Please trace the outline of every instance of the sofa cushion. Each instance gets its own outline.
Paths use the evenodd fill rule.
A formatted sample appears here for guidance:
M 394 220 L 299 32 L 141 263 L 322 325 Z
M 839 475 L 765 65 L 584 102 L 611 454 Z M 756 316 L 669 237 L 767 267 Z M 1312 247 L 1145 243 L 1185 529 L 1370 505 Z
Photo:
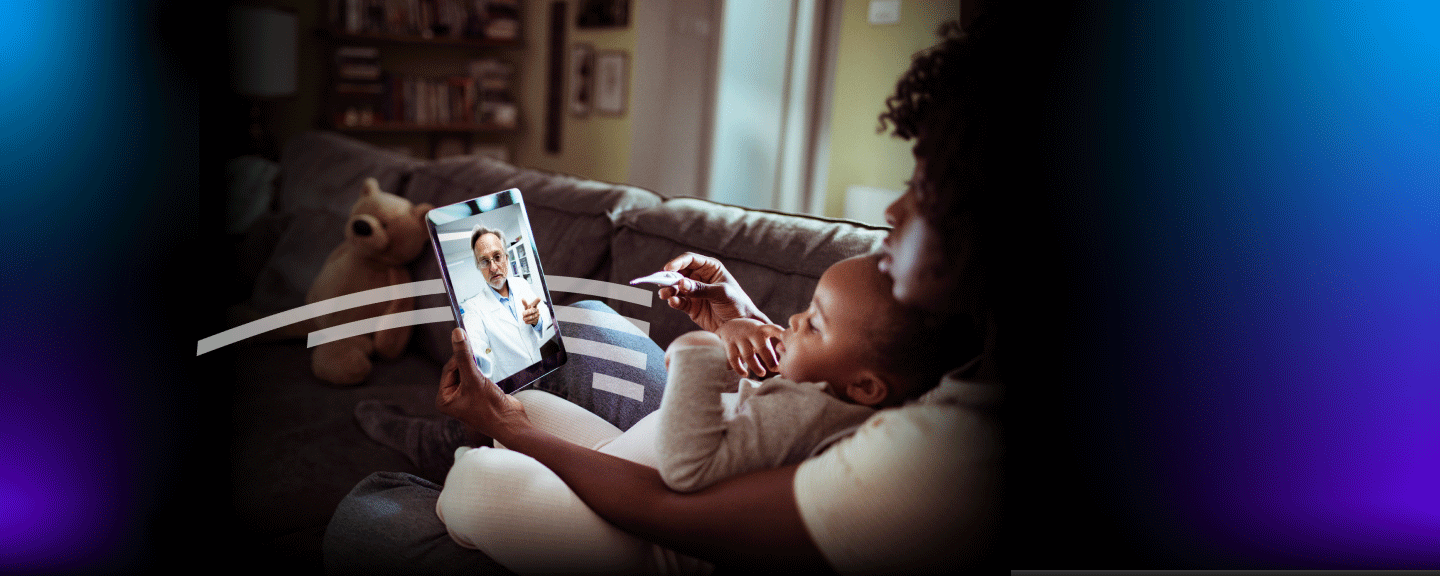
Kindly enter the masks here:
M 282 151 L 280 182 L 277 199 L 278 211 L 288 214 L 304 207 L 346 214 L 364 189 L 364 178 L 376 177 L 382 190 L 400 195 L 406 175 L 427 161 L 413 158 L 331 132 L 312 131 L 298 134 L 288 142 Z
M 425 162 L 376 147 L 330 132 L 313 131 L 300 134 L 288 142 L 282 154 L 280 181 L 275 217 L 287 223 L 256 278 L 249 305 L 256 313 L 266 315 L 284 311 L 304 304 L 305 295 L 329 253 L 343 241 L 345 224 L 352 206 L 363 189 L 363 179 L 374 176 L 385 191 L 399 193 L 409 172 Z
M 257 276 L 249 302 L 257 314 L 268 315 L 284 311 L 304 305 L 306 293 L 328 256 L 344 239 L 344 230 L 349 214 L 339 214 L 333 211 L 306 207 L 297 209 L 290 214 L 289 221 L 269 258 Z
M 818 279 L 831 264 L 848 257 L 878 251 L 888 230 L 848 221 L 744 209 L 693 198 L 671 199 L 656 207 L 623 213 L 612 246 L 611 282 L 622 283 L 658 270 L 677 255 L 690 251 L 719 258 L 760 308 L 775 322 L 783 325 L 789 316 L 807 307 Z M 621 314 L 650 322 L 652 338 L 664 349 L 677 335 L 697 329 L 689 317 L 655 298 L 650 308 L 625 301 L 613 304 Z
M 600 279 L 608 278 L 615 218 L 622 212 L 659 205 L 663 199 L 660 195 L 635 187 L 605 183 L 517 167 L 489 158 L 465 155 L 432 162 L 419 168 L 411 176 L 404 195 L 413 202 L 443 206 L 512 188 L 518 188 L 525 199 L 535 244 L 539 251 L 545 275 Z M 414 333 L 416 345 L 436 360 L 443 362 L 450 357 L 449 331 L 454 327 L 453 321 L 418 325 Z M 439 264 L 432 250 L 412 265 L 412 276 L 416 281 L 440 278 Z M 449 306 L 445 294 L 417 297 L 416 309 Z M 552 285 L 552 296 L 557 304 L 568 304 L 594 296 L 555 292 Z

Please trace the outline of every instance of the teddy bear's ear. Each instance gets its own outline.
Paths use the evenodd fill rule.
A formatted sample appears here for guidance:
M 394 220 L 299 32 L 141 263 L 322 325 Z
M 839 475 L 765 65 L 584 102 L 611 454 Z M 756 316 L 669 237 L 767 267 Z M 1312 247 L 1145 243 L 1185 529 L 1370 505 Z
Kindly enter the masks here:
M 364 190 L 361 196 L 372 196 L 381 193 L 381 189 L 379 187 L 378 182 L 374 177 L 365 178 L 364 185 Z

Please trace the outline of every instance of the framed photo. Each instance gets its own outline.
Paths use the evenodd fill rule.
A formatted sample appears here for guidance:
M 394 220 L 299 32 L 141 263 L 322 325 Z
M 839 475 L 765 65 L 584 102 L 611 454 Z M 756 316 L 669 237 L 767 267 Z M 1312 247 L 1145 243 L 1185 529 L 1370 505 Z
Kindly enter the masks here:
M 597 113 L 609 116 L 624 116 L 628 89 L 628 57 L 624 51 L 614 50 L 603 50 L 597 54 L 595 66 L 595 97 L 594 102 Z
M 578 43 L 572 46 L 570 51 L 569 74 L 569 94 L 568 103 L 571 114 L 578 117 L 585 117 L 593 106 L 595 90 L 595 75 L 596 66 L 594 49 L 590 44 Z
M 591 28 L 628 28 L 630 0 L 582 0 L 578 3 L 576 23 L 577 27 L 582 29 Z

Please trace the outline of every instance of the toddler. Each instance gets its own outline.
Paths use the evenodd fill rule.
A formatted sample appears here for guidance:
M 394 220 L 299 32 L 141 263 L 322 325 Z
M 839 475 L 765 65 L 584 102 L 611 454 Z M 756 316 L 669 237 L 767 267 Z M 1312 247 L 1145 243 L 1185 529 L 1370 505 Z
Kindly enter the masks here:
M 818 453 L 853 431 L 878 409 L 902 404 L 933 388 L 944 373 L 979 353 L 980 341 L 973 333 L 941 332 L 925 314 L 901 307 L 892 296 L 890 278 L 878 271 L 876 255 L 851 258 L 835 264 L 821 276 L 808 309 L 790 317 L 788 329 L 750 319 L 730 320 L 713 334 L 698 331 L 678 338 L 667 352 L 668 378 L 656 432 L 657 466 L 668 486 L 678 491 L 697 491 L 730 475 L 799 462 Z M 778 367 L 779 376 L 763 381 L 717 374 L 716 364 L 725 361 L 736 373 L 763 376 Z

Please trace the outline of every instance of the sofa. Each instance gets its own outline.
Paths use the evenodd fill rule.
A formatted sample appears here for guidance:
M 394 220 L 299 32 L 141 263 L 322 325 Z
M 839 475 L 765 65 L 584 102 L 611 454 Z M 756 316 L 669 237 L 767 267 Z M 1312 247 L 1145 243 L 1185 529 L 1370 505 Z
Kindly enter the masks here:
M 714 256 L 725 262 L 760 308 L 778 323 L 806 307 L 819 277 L 834 261 L 877 250 L 887 230 L 854 222 L 741 208 L 694 198 L 672 198 L 656 191 L 522 168 L 488 158 L 468 156 L 429 161 L 411 158 L 331 132 L 313 131 L 294 136 L 282 149 L 277 175 L 256 193 L 272 195 L 265 210 L 246 219 L 231 238 L 234 283 L 232 303 L 264 316 L 298 307 L 327 254 L 341 241 L 348 212 L 366 177 L 377 178 L 383 190 L 439 206 L 514 187 L 523 191 L 545 274 L 623 284 L 657 269 L 686 250 Z M 238 342 L 210 354 L 234 374 L 231 393 L 230 498 L 235 546 L 247 554 L 236 561 L 319 572 L 321 541 L 334 506 L 365 476 L 381 470 L 418 473 L 405 457 L 367 438 L 352 418 L 358 401 L 372 398 L 399 406 L 410 415 L 435 415 L 434 397 L 442 364 L 450 354 L 448 334 L 454 322 L 415 325 L 407 352 L 394 361 L 377 359 L 369 379 L 354 387 L 332 387 L 312 375 L 305 338 L 284 337 L 280 330 Z M 555 306 L 565 306 L 581 300 L 599 300 L 648 329 L 648 335 L 662 348 L 695 326 L 686 315 L 653 298 L 649 305 L 581 293 L 560 292 L 551 287 Z M 429 249 L 408 266 L 415 281 L 439 278 L 439 266 Z M 441 294 L 417 297 L 416 309 L 448 306 L 446 296 Z M 584 406 L 586 395 L 551 390 Z

